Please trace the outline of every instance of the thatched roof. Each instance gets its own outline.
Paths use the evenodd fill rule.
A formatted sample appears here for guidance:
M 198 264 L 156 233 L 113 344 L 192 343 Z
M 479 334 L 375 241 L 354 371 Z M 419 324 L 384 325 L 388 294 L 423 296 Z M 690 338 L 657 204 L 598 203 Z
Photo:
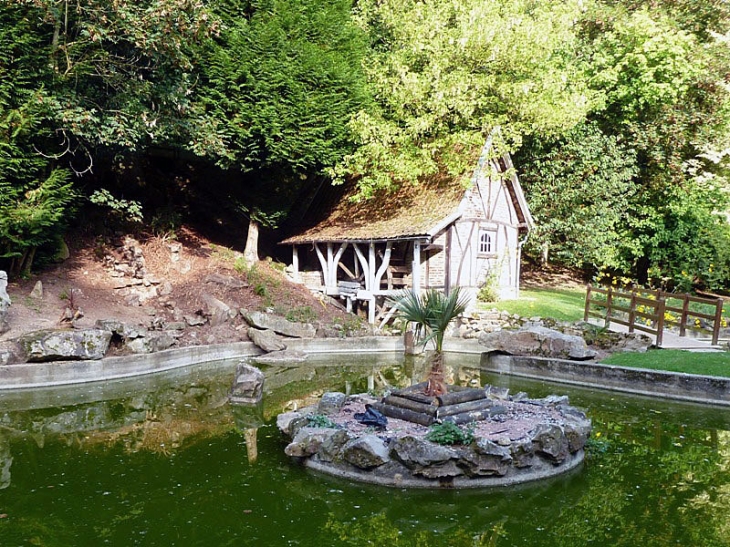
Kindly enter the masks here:
M 470 179 L 435 176 L 416 185 L 406 184 L 393 191 L 381 190 L 372 198 L 356 202 L 351 199 L 358 193 L 355 182 L 350 182 L 338 199 L 329 205 L 321 206 L 320 222 L 285 240 L 283 244 L 294 244 L 320 242 L 334 242 L 424 238 L 433 236 L 444 226 L 444 222 L 458 218 L 460 205 Z

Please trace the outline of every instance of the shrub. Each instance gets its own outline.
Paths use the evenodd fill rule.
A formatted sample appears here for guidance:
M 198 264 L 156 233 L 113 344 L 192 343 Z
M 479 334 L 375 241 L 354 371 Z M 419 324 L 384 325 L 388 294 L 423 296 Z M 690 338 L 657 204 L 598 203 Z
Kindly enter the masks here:
M 431 425 L 425 439 L 441 445 L 451 445 L 458 444 L 467 445 L 472 443 L 474 439 L 474 423 L 470 424 L 463 428 L 450 421 L 445 421 L 439 424 L 435 424 Z

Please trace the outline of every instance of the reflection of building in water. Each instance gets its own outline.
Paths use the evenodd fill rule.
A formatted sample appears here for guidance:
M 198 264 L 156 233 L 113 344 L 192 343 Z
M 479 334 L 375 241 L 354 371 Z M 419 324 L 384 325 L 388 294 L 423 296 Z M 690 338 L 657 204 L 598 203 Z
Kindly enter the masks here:
M 10 486 L 11 482 L 11 474 L 10 470 L 13 460 L 10 450 L 9 442 L 7 440 L 4 436 L 0 435 L 0 489 L 4 489 Z

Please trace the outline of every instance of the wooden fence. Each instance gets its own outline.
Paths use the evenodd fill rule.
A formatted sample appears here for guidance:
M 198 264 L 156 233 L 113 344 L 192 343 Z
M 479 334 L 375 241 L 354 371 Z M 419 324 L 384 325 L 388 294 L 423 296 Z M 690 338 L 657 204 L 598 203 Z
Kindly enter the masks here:
M 712 322 L 712 345 L 717 345 L 722 321 L 723 300 L 697 297 L 686 294 L 677 294 L 660 291 L 621 291 L 610 287 L 604 288 L 588 285 L 586 294 L 584 320 L 588 322 L 589 316 L 604 319 L 606 329 L 614 322 L 628 327 L 630 333 L 639 330 L 656 336 L 655 345 L 661 347 L 665 326 L 678 327 L 679 336 L 686 336 L 687 329 L 705 332 L 711 330 L 702 326 L 702 320 Z M 715 310 L 711 313 L 691 309 L 692 302 Z M 669 305 L 674 301 L 678 301 L 680 305 Z

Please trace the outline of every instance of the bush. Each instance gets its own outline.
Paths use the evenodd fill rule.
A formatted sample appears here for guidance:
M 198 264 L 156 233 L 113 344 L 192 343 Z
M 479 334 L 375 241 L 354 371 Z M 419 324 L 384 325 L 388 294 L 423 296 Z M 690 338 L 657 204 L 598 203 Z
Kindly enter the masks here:
M 458 444 L 467 445 L 472 443 L 474 439 L 474 424 L 469 424 L 466 428 L 462 428 L 450 421 L 445 421 L 439 424 L 435 424 L 431 425 L 425 439 L 441 445 L 451 445 Z

